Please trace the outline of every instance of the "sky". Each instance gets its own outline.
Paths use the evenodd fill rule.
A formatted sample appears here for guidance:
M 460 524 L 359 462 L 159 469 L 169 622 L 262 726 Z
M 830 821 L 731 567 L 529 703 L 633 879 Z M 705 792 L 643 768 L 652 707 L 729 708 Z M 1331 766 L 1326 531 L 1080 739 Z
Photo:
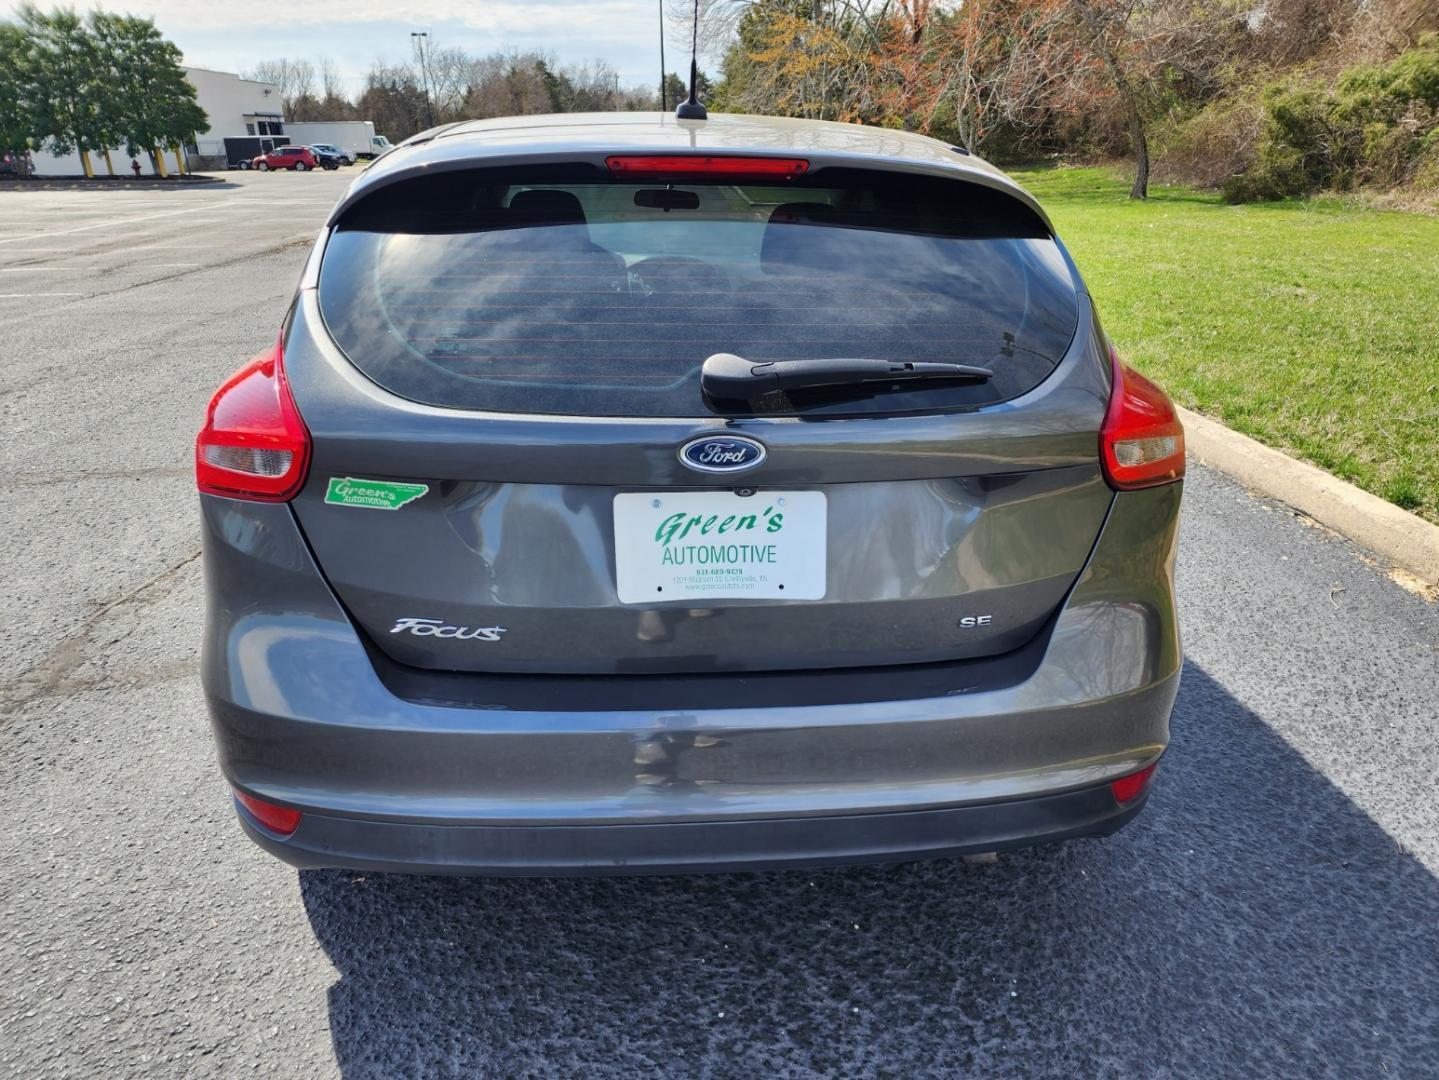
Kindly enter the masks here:
M 162 33 L 182 49 L 186 65 L 242 73 L 261 60 L 283 57 L 333 58 L 352 93 L 361 87 L 364 73 L 377 58 L 395 61 L 411 57 L 411 31 L 428 31 L 432 47 L 459 46 L 480 55 L 507 48 L 547 50 L 565 64 L 603 59 L 618 71 L 624 86 L 659 82 L 659 0 L 438 0 L 225 0 L 120 0 L 99 4 L 83 0 L 62 3 L 83 12 L 93 7 L 152 18 Z M 683 27 L 669 26 L 665 63 L 672 72 L 688 67 L 681 45 Z M 0 0 L 0 14 L 13 15 L 19 3 Z M 48 11 L 55 0 L 38 0 L 37 6 Z

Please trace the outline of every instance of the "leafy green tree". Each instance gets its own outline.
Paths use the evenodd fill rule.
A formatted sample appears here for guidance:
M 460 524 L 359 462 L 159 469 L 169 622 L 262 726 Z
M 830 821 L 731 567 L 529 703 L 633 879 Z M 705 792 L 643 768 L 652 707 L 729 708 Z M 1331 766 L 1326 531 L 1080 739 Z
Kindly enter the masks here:
M 195 134 L 209 130 L 208 117 L 196 102 L 195 89 L 185 76 L 179 49 L 159 32 L 151 20 L 133 16 L 96 12 L 90 14 L 90 30 L 96 45 L 105 84 L 105 100 L 100 110 L 104 126 L 115 144 L 123 144 L 131 156 L 167 148 L 174 149 L 192 140 Z
M 688 98 L 688 82 L 673 71 L 665 75 L 665 96 L 667 108 L 671 110 L 681 102 Z M 701 70 L 697 78 L 697 92 L 700 101 L 707 104 L 713 102 L 715 88 L 709 76 Z
M 663 87 L 664 107 L 670 109 L 687 98 L 687 85 L 676 73 L 670 72 L 665 74 Z M 701 100 L 708 102 L 713 98 L 702 95 Z
M 29 74 L 33 88 L 34 123 L 39 142 L 58 156 L 78 151 L 88 175 L 91 171 L 89 152 L 103 148 L 106 134 L 99 104 L 107 90 L 95 82 L 98 57 L 95 39 L 75 11 L 57 10 L 46 15 L 30 4 L 19 10 L 21 31 L 29 38 Z
M 24 31 L 14 24 L 0 22 L 0 157 L 12 155 L 18 166 L 25 154 L 32 148 L 37 133 L 33 89 L 30 79 L 31 57 L 30 41 Z
M 1359 65 L 1344 71 L 1333 90 L 1298 76 L 1266 90 L 1264 131 L 1254 166 L 1224 183 L 1225 196 L 1234 202 L 1304 196 L 1325 189 L 1347 190 L 1363 185 L 1391 186 L 1405 182 L 1420 161 L 1439 147 L 1439 34 L 1426 34 L 1414 47 L 1387 63 Z

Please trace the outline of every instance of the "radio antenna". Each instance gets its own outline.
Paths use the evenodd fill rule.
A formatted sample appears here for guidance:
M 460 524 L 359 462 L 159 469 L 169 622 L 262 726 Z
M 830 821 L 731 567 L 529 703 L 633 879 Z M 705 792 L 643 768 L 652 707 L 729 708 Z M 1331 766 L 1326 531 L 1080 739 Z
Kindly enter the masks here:
M 660 91 L 660 97 L 661 111 L 667 111 L 667 79 L 665 57 L 664 0 L 658 0 L 659 5 L 660 49 L 660 64 L 661 68 Z
M 697 82 L 698 78 L 697 57 L 697 39 L 699 15 L 699 0 L 695 0 L 692 36 L 692 55 L 690 72 L 689 95 L 688 99 L 677 106 L 675 113 L 677 119 L 686 120 L 707 120 L 707 111 L 697 98 Z

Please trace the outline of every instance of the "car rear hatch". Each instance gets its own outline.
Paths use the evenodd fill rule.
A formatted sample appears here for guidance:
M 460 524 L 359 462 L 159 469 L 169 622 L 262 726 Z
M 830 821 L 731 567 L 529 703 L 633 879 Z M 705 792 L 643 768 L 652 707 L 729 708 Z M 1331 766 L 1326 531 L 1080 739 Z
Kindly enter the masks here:
M 456 671 L 613 674 L 783 670 L 901 664 L 993 655 L 1023 646 L 1052 617 L 1087 559 L 1112 500 L 1097 458 L 1109 378 L 1083 290 L 1045 220 L 1017 193 L 975 180 L 792 159 L 629 157 L 459 170 L 398 181 L 348 205 L 331 228 L 313 287 L 302 290 L 286 339 L 286 370 L 314 445 L 309 481 L 292 506 L 326 577 L 373 644 L 402 665 Z M 763 374 L 815 359 L 983 367 L 989 376 L 891 378 L 775 388 Z M 718 397 L 702 372 L 721 353 L 757 376 L 755 392 Z

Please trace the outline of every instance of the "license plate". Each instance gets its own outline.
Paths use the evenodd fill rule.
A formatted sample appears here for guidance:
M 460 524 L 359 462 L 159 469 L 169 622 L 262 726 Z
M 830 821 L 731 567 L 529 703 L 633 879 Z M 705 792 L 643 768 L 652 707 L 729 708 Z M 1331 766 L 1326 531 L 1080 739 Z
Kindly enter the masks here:
M 625 604 L 729 598 L 822 599 L 826 589 L 827 510 L 825 494 L 815 491 L 761 491 L 745 497 L 728 491 L 698 492 L 630 493 L 615 495 L 613 508 L 618 597 Z

